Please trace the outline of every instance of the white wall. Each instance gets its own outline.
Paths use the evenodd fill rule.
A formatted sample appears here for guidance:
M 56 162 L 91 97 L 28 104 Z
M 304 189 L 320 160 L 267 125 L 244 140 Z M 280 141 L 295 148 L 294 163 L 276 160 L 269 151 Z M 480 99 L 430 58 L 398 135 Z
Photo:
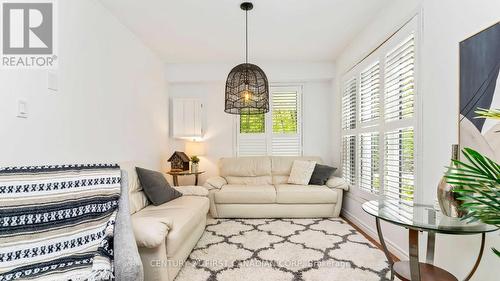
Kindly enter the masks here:
M 208 177 L 217 175 L 217 160 L 222 157 L 234 157 L 236 116 L 224 113 L 224 100 L 225 80 L 229 72 L 234 65 L 224 64 L 191 64 L 187 65 L 179 64 L 173 65 L 167 65 L 167 77 L 169 81 L 168 91 L 170 98 L 179 97 L 196 97 L 201 99 L 205 106 L 205 118 L 206 133 L 204 142 L 206 149 L 206 155 L 201 157 L 200 168 L 208 172 L 201 177 L 201 184 Z M 291 83 L 303 85 L 303 145 L 304 155 L 318 155 L 323 157 L 326 163 L 335 164 L 336 159 L 332 153 L 332 138 L 331 121 L 333 117 L 332 102 L 332 79 L 334 75 L 334 69 L 333 64 L 324 63 L 308 64 L 299 64 L 287 63 L 283 64 L 267 63 L 259 63 L 266 73 L 271 84 L 275 83 L 284 84 Z M 170 151 L 184 150 L 185 141 L 170 138 Z M 181 178 L 182 183 L 192 183 L 193 178 Z
M 422 125 L 420 129 L 422 140 L 419 156 L 422 162 L 420 174 L 421 181 L 418 187 L 421 191 L 420 196 L 430 204 L 435 201 L 436 187 L 450 158 L 451 144 L 458 142 L 458 127 L 457 123 L 459 83 L 458 54 L 458 43 L 464 39 L 500 20 L 500 2 L 495 0 L 482 0 L 478 1 L 466 0 L 455 1 L 451 0 L 427 0 L 413 1 L 396 1 L 382 12 L 346 49 L 338 59 L 336 65 L 338 73 L 336 81 L 349 69 L 415 13 L 421 11 L 423 31 L 420 43 L 419 83 L 422 106 L 420 114 Z M 463 279 L 470 269 L 478 252 L 479 236 L 458 237 L 438 234 L 435 263 L 457 275 L 459 279 Z M 374 230 L 374 219 L 363 212 L 360 206 L 366 197 L 354 188 L 345 197 L 344 214 L 376 237 Z M 488 248 L 500 245 L 500 239 L 497 233 L 488 235 L 484 257 L 478 271 L 473 279 L 478 281 L 497 280 L 500 273 L 499 261 Z M 383 224 L 384 232 L 393 250 L 403 256 L 407 250 L 407 230 Z M 340 98 L 340 86 L 337 82 L 336 93 L 337 105 Z M 336 129 L 340 133 L 340 129 L 337 125 Z
M 434 198 L 436 185 L 449 161 L 451 151 L 451 144 L 458 142 L 458 127 L 457 123 L 459 86 L 459 42 L 492 25 L 500 20 L 500 1 L 494 0 L 442 0 L 438 1 L 424 0 L 424 35 L 422 75 L 423 82 L 421 91 L 423 96 L 423 155 L 424 159 L 423 176 L 424 198 Z M 479 244 L 479 237 L 464 237 L 438 236 L 436 259 L 437 263 L 449 269 L 460 277 L 464 277 L 468 272 L 478 252 Z M 500 260 L 489 250 L 493 246 L 500 247 L 500 238 L 498 232 L 487 235 L 487 242 L 484 256 L 478 271 L 473 279 L 479 281 L 497 280 L 500 275 Z
M 72 1 L 58 1 L 59 30 L 58 43 L 59 66 L 56 72 L 58 76 L 59 91 L 54 93 L 47 90 L 47 70 L 0 70 L 0 166 L 66 163 L 118 162 L 136 160 L 153 167 L 158 167 L 167 147 L 167 109 L 166 86 L 163 63 L 132 34 L 95 0 L 76 0 Z M 16 118 L 18 99 L 27 99 L 30 118 L 24 119 Z

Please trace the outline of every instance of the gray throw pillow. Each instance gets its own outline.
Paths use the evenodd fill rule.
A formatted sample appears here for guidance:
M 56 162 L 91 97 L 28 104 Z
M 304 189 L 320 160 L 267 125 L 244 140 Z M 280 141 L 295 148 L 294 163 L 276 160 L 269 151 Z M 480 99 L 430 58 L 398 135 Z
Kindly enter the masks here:
M 310 185 L 325 185 L 328 180 L 334 172 L 335 172 L 336 168 L 325 165 L 316 164 L 313 173 L 309 182 Z
M 136 167 L 136 171 L 140 182 L 146 196 L 151 203 L 156 206 L 160 205 L 182 196 L 182 193 L 171 187 L 162 173 L 155 171 L 149 170 L 142 168 Z

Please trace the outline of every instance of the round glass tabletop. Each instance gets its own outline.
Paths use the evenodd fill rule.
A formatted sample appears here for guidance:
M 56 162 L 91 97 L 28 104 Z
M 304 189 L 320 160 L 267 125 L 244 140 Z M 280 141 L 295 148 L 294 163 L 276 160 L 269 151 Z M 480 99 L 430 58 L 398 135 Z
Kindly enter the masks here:
M 425 231 L 432 231 L 437 233 L 460 234 L 474 234 L 494 231 L 498 229 L 496 226 L 485 224 L 477 221 L 471 222 L 457 218 L 453 218 L 443 215 L 440 211 L 436 211 L 432 205 L 417 204 L 409 205 L 393 199 L 389 199 L 382 196 L 377 200 L 365 202 L 362 207 L 365 212 L 382 220 L 395 224 L 414 229 Z

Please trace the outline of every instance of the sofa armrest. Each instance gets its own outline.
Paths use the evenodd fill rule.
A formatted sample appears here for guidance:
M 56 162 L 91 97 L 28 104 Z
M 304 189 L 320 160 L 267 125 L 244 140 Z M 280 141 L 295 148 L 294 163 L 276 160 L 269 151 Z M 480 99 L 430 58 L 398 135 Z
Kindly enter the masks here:
M 176 186 L 178 187 L 173 187 L 180 192 L 185 196 L 193 196 L 208 197 L 209 192 L 206 188 L 198 186 Z
M 131 217 L 129 212 L 128 183 L 127 173 L 122 170 L 121 175 L 121 195 L 119 201 L 119 206 L 116 218 L 114 234 L 114 256 L 115 276 L 116 280 L 125 281 L 142 281 L 144 277 L 143 265 L 135 241 L 134 234 L 132 228 Z
M 326 183 L 326 186 L 330 188 L 335 188 L 342 189 L 346 191 L 348 191 L 349 187 L 348 183 L 343 178 L 337 177 L 332 176 Z
M 133 215 L 132 218 L 133 231 L 135 236 L 136 243 L 138 247 L 151 248 L 156 248 L 160 246 L 164 242 L 169 230 L 172 223 L 166 219 L 162 219 L 153 217 L 142 217 L 138 215 Z
M 221 189 L 223 185 L 226 185 L 227 183 L 227 182 L 224 178 L 219 176 L 215 176 L 210 178 L 206 181 L 204 186 L 209 190 L 214 189 Z

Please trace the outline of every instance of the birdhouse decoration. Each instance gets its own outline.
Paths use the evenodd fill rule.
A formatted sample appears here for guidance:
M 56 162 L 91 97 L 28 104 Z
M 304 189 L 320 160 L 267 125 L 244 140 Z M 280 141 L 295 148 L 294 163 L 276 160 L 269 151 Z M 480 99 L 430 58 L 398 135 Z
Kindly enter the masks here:
M 168 160 L 171 164 L 171 170 L 174 171 L 184 171 L 189 170 L 190 159 L 189 158 L 184 152 L 177 151 L 176 150 Z

